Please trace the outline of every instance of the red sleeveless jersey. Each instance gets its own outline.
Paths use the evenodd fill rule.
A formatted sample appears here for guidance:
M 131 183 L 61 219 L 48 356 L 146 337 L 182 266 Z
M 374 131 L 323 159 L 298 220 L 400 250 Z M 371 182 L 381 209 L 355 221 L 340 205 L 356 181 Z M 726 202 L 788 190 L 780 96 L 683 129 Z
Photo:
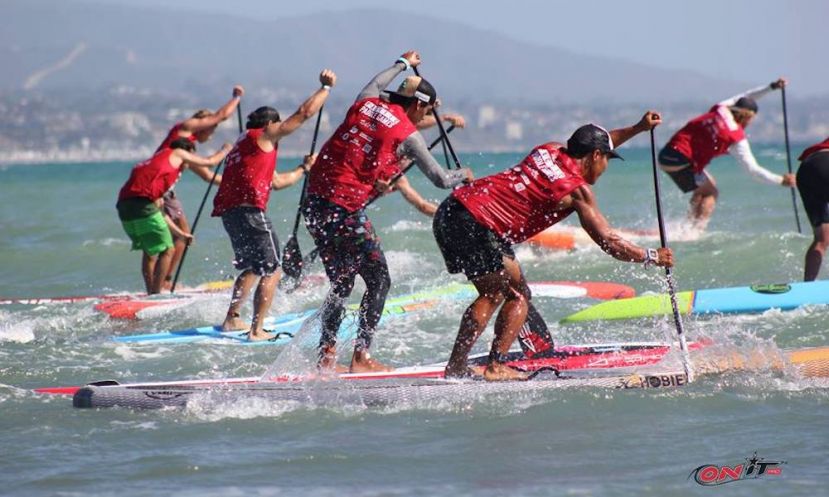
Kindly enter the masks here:
M 578 164 L 560 149 L 560 145 L 548 143 L 537 147 L 519 164 L 505 171 L 476 180 L 455 190 L 452 195 L 461 202 L 478 222 L 513 243 L 519 243 L 567 217 L 573 210 L 556 211 L 557 204 L 565 197 L 581 186 L 586 184 Z
M 276 168 L 277 156 L 277 144 L 271 152 L 265 152 L 259 147 L 257 140 L 263 133 L 264 129 L 252 129 L 242 135 L 226 158 L 225 163 L 225 168 L 219 188 L 214 200 L 214 209 L 211 216 L 220 216 L 227 210 L 244 205 L 250 205 L 262 210 L 266 210 L 271 190 L 272 180 Z
M 378 178 L 388 179 L 399 171 L 396 152 L 401 143 L 417 130 L 402 107 L 375 97 L 361 100 L 351 106 L 344 121 L 322 148 L 315 164 L 310 173 L 308 189 L 309 193 L 323 198 L 352 212 L 362 208 L 371 196 Z
M 169 148 L 173 141 L 180 138 L 185 138 L 189 140 L 194 143 L 197 141 L 195 134 L 191 134 L 191 135 L 187 137 L 183 137 L 179 135 L 179 132 L 183 124 L 184 123 L 177 123 L 172 127 L 167 136 L 161 144 L 156 151 L 163 150 L 161 149 Z
M 829 149 L 829 138 L 828 138 L 821 142 L 811 146 L 804 150 L 804 151 L 798 158 L 799 161 L 804 161 L 810 155 L 816 152 Z
M 160 198 L 173 187 L 178 180 L 183 170 L 179 167 L 174 167 L 169 160 L 173 150 L 166 148 L 156 152 L 153 157 L 134 166 L 128 179 L 119 192 L 118 200 L 129 198 L 145 198 L 153 202 Z
M 745 138 L 744 129 L 736 122 L 727 106 L 721 105 L 715 105 L 709 112 L 697 117 L 690 121 L 671 138 L 667 145 L 689 159 L 694 172 L 699 173 L 716 157 L 727 153 L 729 147 Z

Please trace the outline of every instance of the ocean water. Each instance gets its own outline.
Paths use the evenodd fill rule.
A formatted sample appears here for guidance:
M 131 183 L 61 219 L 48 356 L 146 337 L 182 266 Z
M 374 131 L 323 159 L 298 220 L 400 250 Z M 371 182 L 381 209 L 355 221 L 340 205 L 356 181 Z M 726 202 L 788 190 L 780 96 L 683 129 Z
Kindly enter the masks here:
M 774 372 L 737 373 L 705 377 L 683 389 L 644 391 L 575 390 L 469 399 L 450 398 L 426 405 L 384 408 L 256 403 L 201 406 L 176 411 L 74 410 L 68 397 L 34 395 L 32 387 L 81 384 L 92 380 L 149 381 L 260 375 L 276 361 L 280 348 L 207 343 L 174 345 L 124 345 L 109 340 L 112 336 L 159 329 L 175 329 L 220 322 L 227 305 L 226 294 L 196 299 L 192 304 L 144 313 L 139 321 L 114 321 L 93 310 L 91 303 L 0 306 L 0 494 L 25 496 L 126 495 L 222 496 L 335 495 L 385 496 L 432 495 L 738 495 L 827 495 L 829 448 L 829 389 L 827 383 Z M 130 251 L 113 206 L 131 163 L 13 166 L 0 169 L 0 296 L 36 297 L 140 291 L 140 255 Z M 676 253 L 675 277 L 681 290 L 801 280 L 803 255 L 811 239 L 803 211 L 800 218 L 808 234 L 796 234 L 789 191 L 755 182 L 727 157 L 710 166 L 721 188 L 720 203 L 706 234 L 694 236 L 682 228 L 687 201 L 665 176 L 661 176 L 669 239 Z M 460 280 L 446 273 L 431 234 L 430 223 L 395 194 L 377 203 L 369 212 L 383 240 L 393 279 L 392 296 Z M 707 337 L 739 350 L 759 346 L 787 349 L 829 344 L 829 308 L 818 306 L 789 312 L 770 311 L 760 315 L 684 319 L 689 338 Z M 565 253 L 520 247 L 517 253 L 529 280 L 592 280 L 625 283 L 640 292 L 664 292 L 664 272 L 616 261 L 590 245 Z M 395 366 L 432 363 L 448 357 L 465 302 L 450 303 L 382 326 L 376 334 L 374 356 Z M 600 208 L 615 228 L 656 229 L 649 149 L 625 148 L 626 162 L 614 161 L 595 189 Z M 670 319 L 560 326 L 556 320 L 593 302 L 586 300 L 536 299 L 558 344 L 666 340 L 674 333 Z M 218 220 L 204 212 L 182 274 L 186 286 L 233 276 L 231 247 Z M 736 465 L 755 452 L 762 458 L 787 461 L 779 475 L 707 489 L 687 478 L 693 469 L 705 464 Z M 299 188 L 273 193 L 269 211 L 283 244 L 293 223 Z M 278 293 L 274 313 L 314 308 L 325 298 L 325 284 L 288 295 Z M 461 157 L 480 177 L 517 163 L 521 154 L 472 154 Z M 206 185 L 187 172 L 177 189 L 192 222 Z M 780 173 L 786 160 L 778 148 L 756 147 L 759 162 Z M 412 182 L 427 197 L 439 200 L 445 196 L 415 171 Z M 480 340 L 475 351 L 487 351 L 491 327 Z M 303 228 L 300 239 L 304 253 L 313 247 Z M 292 167 L 298 160 L 282 157 L 279 168 Z M 359 282 L 351 301 L 357 302 L 363 287 Z

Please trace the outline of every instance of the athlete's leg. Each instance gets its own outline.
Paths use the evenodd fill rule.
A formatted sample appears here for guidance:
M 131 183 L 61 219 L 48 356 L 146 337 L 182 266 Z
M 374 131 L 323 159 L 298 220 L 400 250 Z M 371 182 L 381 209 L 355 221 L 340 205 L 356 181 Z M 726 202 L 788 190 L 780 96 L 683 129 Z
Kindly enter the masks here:
M 711 216 L 715 209 L 718 196 L 718 191 L 714 177 L 704 171 L 706 179 L 695 189 L 690 201 L 689 219 L 690 219 L 695 228 L 702 230 L 706 228 Z
M 172 260 L 174 250 L 171 246 L 159 254 L 155 263 L 151 284 L 151 291 L 148 293 L 156 294 L 160 293 L 162 289 L 165 277 L 169 269 L 170 264 Z
M 149 256 L 146 252 L 142 252 L 142 275 L 145 285 L 145 290 L 147 294 L 151 294 L 152 292 L 153 275 L 155 270 L 157 256 Z
M 240 311 L 242 306 L 255 282 L 257 281 L 258 275 L 251 270 L 244 270 L 239 275 L 234 282 L 231 300 L 225 319 L 222 325 L 222 331 L 242 330 L 247 327 L 247 323 L 241 319 Z
M 825 223 L 814 227 L 814 238 L 806 253 L 805 260 L 804 281 L 814 281 L 817 277 L 820 271 L 822 263 L 829 245 L 829 224 Z
M 174 275 L 183 255 L 187 243 L 186 239 L 179 237 L 174 237 L 174 251 L 169 270 L 165 278 L 165 288 L 171 286 Z M 190 233 L 190 227 L 187 218 L 182 214 L 173 221 L 184 233 Z
M 505 300 L 495 321 L 495 335 L 490 354 L 490 361 L 484 373 L 484 377 L 488 380 L 500 380 L 519 379 L 525 376 L 503 364 L 499 357 L 507 353 L 527 319 L 528 296 L 520 267 L 516 260 L 504 256 L 504 271 L 506 275 L 509 287 L 505 294 Z
M 321 335 L 319 345 L 319 354 L 318 367 L 322 370 L 336 370 L 336 347 L 337 335 L 345 314 L 345 302 L 352 292 L 356 277 L 355 267 L 344 264 L 337 264 L 337 272 L 334 278 L 334 262 L 326 267 L 331 283 L 331 289 L 323 305 L 321 313 Z
M 379 253 L 361 263 L 359 274 L 367 286 L 360 305 L 359 328 L 350 368 L 351 372 L 386 371 L 392 370 L 370 357 L 369 352 L 375 330 L 381 318 L 386 299 L 391 283 L 388 268 L 384 254 L 379 249 Z
M 281 271 L 278 270 L 272 274 L 261 276 L 254 295 L 254 305 L 252 322 L 248 337 L 252 341 L 269 339 L 273 336 L 265 332 L 263 328 L 264 321 L 270 310 L 273 300 L 276 288 L 281 278 Z

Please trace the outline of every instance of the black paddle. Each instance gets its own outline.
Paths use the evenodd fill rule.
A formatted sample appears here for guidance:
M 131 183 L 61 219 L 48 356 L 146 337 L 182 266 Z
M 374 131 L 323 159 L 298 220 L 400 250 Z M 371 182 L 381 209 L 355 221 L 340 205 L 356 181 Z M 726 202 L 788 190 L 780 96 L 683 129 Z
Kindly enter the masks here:
M 302 214 L 302 207 L 306 198 L 307 186 L 307 174 L 303 181 L 303 185 L 292 233 L 284 248 L 282 263 L 282 269 L 285 276 L 296 281 L 295 288 L 301 280 L 304 263 L 297 236 L 298 229 Z M 321 107 L 318 113 L 311 145 L 310 155 L 314 155 L 320 126 L 323 109 Z
M 782 106 L 784 122 L 784 128 L 786 152 L 788 171 L 790 175 L 792 173 L 792 169 L 790 148 L 787 116 L 786 93 L 785 86 L 781 86 Z M 795 188 L 790 187 L 793 206 L 798 232 L 802 233 L 797 206 Z
M 224 160 L 220 163 L 216 167 L 203 197 L 191 228 L 191 234 L 195 233 L 196 228 L 207 199 L 217 176 L 224 162 Z M 174 293 L 180 274 L 183 265 L 190 246 L 189 240 L 185 247 L 182 256 L 177 267 L 171 288 L 169 293 Z M 237 113 L 239 133 L 243 132 L 241 101 L 237 107 Z
M 689 382 L 693 380 L 693 371 L 691 367 L 681 316 L 679 312 L 674 280 L 672 274 L 671 268 L 666 267 L 665 271 L 673 314 L 675 324 L 679 341 L 684 371 Z M 652 163 L 655 193 L 656 206 L 661 246 L 663 248 L 667 248 L 666 235 L 662 211 L 660 189 L 659 182 L 659 176 L 657 170 L 654 130 L 651 127 L 650 132 Z
M 432 111 L 436 120 L 442 138 L 445 138 L 445 146 L 447 146 L 453 160 L 457 169 L 459 169 L 462 167 L 460 162 L 456 154 L 452 145 L 447 136 L 448 134 L 443 125 L 436 108 L 433 108 Z M 420 77 L 419 71 L 417 67 L 412 67 L 415 74 Z

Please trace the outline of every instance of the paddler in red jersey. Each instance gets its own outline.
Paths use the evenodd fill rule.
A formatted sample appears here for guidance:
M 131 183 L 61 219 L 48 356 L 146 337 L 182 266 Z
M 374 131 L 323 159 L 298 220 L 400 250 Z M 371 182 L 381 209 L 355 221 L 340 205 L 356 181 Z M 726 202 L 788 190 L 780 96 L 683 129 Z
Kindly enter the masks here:
M 184 137 L 172 141 L 169 146 L 158 150 L 153 157 L 137 165 L 132 169 L 130 177 L 120 190 L 116 206 L 123 228 L 132 241 L 132 250 L 142 250 L 142 273 L 147 294 L 155 294 L 161 291 L 173 257 L 173 234 L 191 241 L 193 235 L 180 229 L 169 216 L 161 211 L 163 194 L 172 189 L 184 169 L 209 168 L 218 165 L 231 149 L 231 145 L 227 144 L 219 151 L 207 158 L 196 155 L 194 143 Z
M 495 324 L 495 332 L 488 363 L 483 372 L 484 378 L 491 381 L 523 379 L 523 374 L 505 365 L 507 353 L 527 320 L 531 294 L 512 247 L 576 212 L 582 227 L 605 252 L 620 260 L 670 267 L 674 263 L 671 249 L 645 249 L 624 239 L 615 232 L 599 210 L 591 187 L 606 169 L 610 158 L 622 158 L 613 150 L 637 134 L 650 130 L 661 122 L 660 115 L 648 111 L 635 126 L 607 131 L 593 124 L 582 126 L 568 140 L 566 147 L 552 142 L 538 146 L 519 164 L 505 171 L 479 179 L 457 189 L 440 206 L 433 221 L 433 231 L 450 273 L 464 273 L 480 294 L 463 314 L 457 338 L 445 371 L 446 377 L 464 377 L 472 373 L 467 366 L 468 354 L 493 314 L 500 308 Z
M 808 148 L 798 158 L 801 162 L 797 172 L 797 186 L 804 206 L 813 229 L 814 238 L 806 253 L 805 260 L 804 281 L 814 281 L 818 275 L 829 244 L 829 138 Z
M 245 94 L 242 86 L 236 85 L 232 91 L 232 98 L 215 112 L 208 109 L 202 109 L 193 114 L 190 118 L 176 124 L 171 128 L 166 137 L 157 150 L 167 148 L 171 142 L 181 137 L 195 143 L 206 143 L 212 136 L 219 124 L 232 116 L 239 104 L 241 97 Z M 163 212 L 172 219 L 181 232 L 190 234 L 190 226 L 180 201 L 177 197 L 174 190 L 171 190 L 164 195 Z M 173 234 L 175 252 L 167 274 L 165 278 L 165 287 L 169 287 L 174 273 L 180 261 L 187 242 L 187 238 Z M 214 173 L 206 168 L 194 167 L 190 169 L 205 181 L 210 182 L 213 177 Z M 215 185 L 220 184 L 222 176 L 218 173 L 215 178 Z
M 718 103 L 706 113 L 691 120 L 673 136 L 659 154 L 660 166 L 684 193 L 692 192 L 688 217 L 695 229 L 704 231 L 715 208 L 718 194 L 715 179 L 705 169 L 714 158 L 728 153 L 732 155 L 743 168 L 756 178 L 766 183 L 788 187 L 795 187 L 795 176 L 791 174 L 777 175 L 760 166 L 752 152 L 744 130 L 759 112 L 756 100 L 773 90 L 783 88 L 787 81 L 782 78 L 768 85 L 751 90 Z
M 433 108 L 436 101 L 436 90 L 425 80 L 416 76 L 407 77 L 396 92 L 380 95 L 398 74 L 421 63 L 419 53 L 412 51 L 405 53 L 389 68 L 376 75 L 362 90 L 348 111 L 344 121 L 320 150 L 319 157 L 309 177 L 308 195 L 303 208 L 307 227 L 315 242 L 332 287 L 321 312 L 322 330 L 319 348 L 319 368 L 324 371 L 336 370 L 336 335 L 344 316 L 344 302 L 350 295 L 358 274 L 367 286 L 360 305 L 358 331 L 349 370 L 353 372 L 381 371 L 389 369 L 369 356 L 369 351 L 375 329 L 379 321 L 391 282 L 385 257 L 379 239 L 364 209 L 367 202 L 381 191 L 386 191 L 389 181 L 399 170 L 402 158 L 412 159 L 436 187 L 448 189 L 472 178 L 471 170 L 464 168 L 450 172 L 443 169 L 429 152 L 426 143 L 415 127 Z
M 253 316 L 248 335 L 250 341 L 266 340 L 274 337 L 263 330 L 263 324 L 272 303 L 276 286 L 281 278 L 279 244 L 278 239 L 266 212 L 271 189 L 279 190 L 297 183 L 314 163 L 314 157 L 306 156 L 304 162 L 291 171 L 283 173 L 276 172 L 278 142 L 298 129 L 307 120 L 318 112 L 327 99 L 337 79 L 334 71 L 324 70 L 318 75 L 321 86 L 289 117 L 283 121 L 276 109 L 261 106 L 248 116 L 245 133 L 241 136 L 228 156 L 223 179 L 215 198 L 212 216 L 221 216 L 223 224 L 230 238 L 234 253 L 234 265 L 241 273 L 235 281 L 231 300 L 222 328 L 227 331 L 244 329 L 248 326 L 240 317 L 240 308 L 258 278 L 253 304 Z

